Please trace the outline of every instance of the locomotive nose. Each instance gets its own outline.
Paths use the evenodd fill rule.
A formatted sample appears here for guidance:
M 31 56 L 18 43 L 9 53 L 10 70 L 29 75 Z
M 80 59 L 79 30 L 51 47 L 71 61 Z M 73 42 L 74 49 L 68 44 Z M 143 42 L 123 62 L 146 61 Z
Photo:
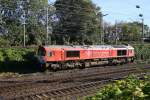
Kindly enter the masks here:
M 45 63 L 45 59 L 44 56 L 37 56 L 37 60 L 39 63 L 44 64 Z

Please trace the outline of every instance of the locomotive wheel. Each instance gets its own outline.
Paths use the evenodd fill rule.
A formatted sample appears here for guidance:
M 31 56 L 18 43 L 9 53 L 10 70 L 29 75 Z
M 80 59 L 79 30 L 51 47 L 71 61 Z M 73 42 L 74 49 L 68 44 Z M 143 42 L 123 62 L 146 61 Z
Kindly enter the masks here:
M 117 62 L 113 62 L 113 65 L 116 66 L 119 64 Z
M 131 63 L 135 62 L 134 61 L 134 58 L 131 58 Z
M 113 60 L 109 59 L 108 61 L 108 65 L 112 65 L 113 64 Z
M 128 58 L 125 58 L 125 64 L 129 63 Z
M 82 65 L 79 66 L 80 69 L 84 69 L 85 67 L 85 63 L 84 62 L 80 64 Z
M 40 69 L 42 72 L 46 71 L 49 66 L 49 64 L 47 63 L 43 63 L 45 64 L 40 64 Z
M 125 59 L 123 59 L 119 60 L 122 61 L 118 64 L 122 65 L 125 64 Z
M 122 60 L 119 64 L 122 65 L 124 64 Z

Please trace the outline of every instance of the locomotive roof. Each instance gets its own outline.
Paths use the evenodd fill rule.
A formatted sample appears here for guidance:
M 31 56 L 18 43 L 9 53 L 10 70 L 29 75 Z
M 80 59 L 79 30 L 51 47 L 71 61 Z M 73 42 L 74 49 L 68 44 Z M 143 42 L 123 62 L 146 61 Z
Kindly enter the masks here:
M 43 47 L 51 48 L 55 47 L 56 48 L 80 48 L 78 47 L 85 48 L 93 48 L 94 47 L 99 48 L 106 47 L 104 48 L 108 47 L 106 48 L 112 48 L 112 46 L 110 45 L 82 45 L 84 46 L 80 45 L 72 45 L 74 46 L 70 45 L 48 45 L 50 46 L 45 46 Z
M 126 48 L 128 46 L 122 45 L 112 45 L 113 48 Z
M 117 48 L 122 49 L 126 48 L 124 49 L 128 48 L 132 48 L 134 47 L 127 45 L 129 46 L 125 45 L 82 45 L 84 46 L 78 45 L 48 45 L 43 47 L 50 48 L 59 48 L 57 49 L 66 48 L 84 48 L 82 49 L 86 48 L 86 49 L 90 48 L 88 49 L 93 48 L 103 48 L 108 49 L 113 48 L 117 49 Z

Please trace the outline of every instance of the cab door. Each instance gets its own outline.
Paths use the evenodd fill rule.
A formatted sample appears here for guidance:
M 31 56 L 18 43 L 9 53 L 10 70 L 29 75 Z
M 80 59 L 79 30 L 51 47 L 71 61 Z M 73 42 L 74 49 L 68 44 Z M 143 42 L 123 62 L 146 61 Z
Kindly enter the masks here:
M 61 61 L 65 61 L 65 50 L 63 49 L 61 49 Z

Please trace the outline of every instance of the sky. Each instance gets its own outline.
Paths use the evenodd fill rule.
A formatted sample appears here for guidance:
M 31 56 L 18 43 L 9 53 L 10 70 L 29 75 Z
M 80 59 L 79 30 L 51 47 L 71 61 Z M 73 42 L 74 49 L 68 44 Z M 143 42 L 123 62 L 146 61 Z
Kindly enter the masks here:
M 146 24 L 150 26 L 150 5 L 149 7 L 150 3 L 150 0 L 92 0 L 97 6 L 101 7 L 101 10 L 103 14 L 109 14 L 106 16 L 104 16 L 104 20 L 107 22 L 114 24 L 116 22 L 125 21 L 130 22 L 137 21 L 141 22 L 141 17 L 140 19 L 139 14 L 143 14 L 144 22 Z M 135 7 L 137 6 L 135 5 L 139 5 L 140 7 L 139 9 Z M 49 1 L 53 2 L 56 0 L 50 0 Z

